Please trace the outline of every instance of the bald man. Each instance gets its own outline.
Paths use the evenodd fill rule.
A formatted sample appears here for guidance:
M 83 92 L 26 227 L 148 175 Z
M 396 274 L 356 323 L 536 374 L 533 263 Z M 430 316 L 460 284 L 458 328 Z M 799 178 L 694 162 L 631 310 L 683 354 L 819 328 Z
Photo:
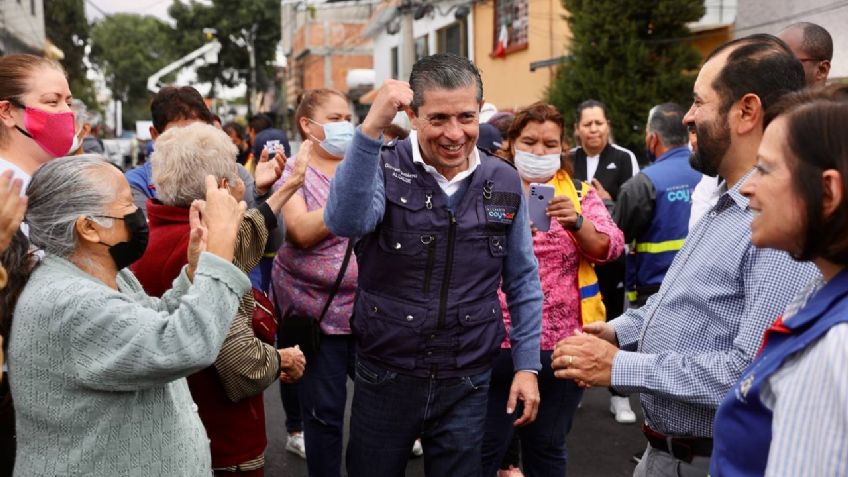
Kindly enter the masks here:
M 804 69 L 807 87 L 819 87 L 825 85 L 830 71 L 833 49 L 833 44 L 831 36 L 824 28 L 816 24 L 808 22 L 798 22 L 787 27 L 779 33 L 778 37 L 786 43 L 794 54 L 801 62 Z

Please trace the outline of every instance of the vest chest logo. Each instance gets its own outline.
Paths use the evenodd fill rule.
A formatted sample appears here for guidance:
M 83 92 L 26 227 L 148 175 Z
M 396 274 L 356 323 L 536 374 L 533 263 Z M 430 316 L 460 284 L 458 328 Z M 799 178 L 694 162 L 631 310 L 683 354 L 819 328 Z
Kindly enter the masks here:
M 517 207 L 507 205 L 491 204 L 486 204 L 485 208 L 487 220 L 490 222 L 505 224 L 509 225 L 513 223 L 517 211 Z
M 401 169 L 388 163 L 385 163 L 385 167 L 390 173 L 391 177 L 395 178 L 407 184 L 411 183 L 412 179 L 417 178 L 417 174 L 404 171 Z
M 667 194 L 667 198 L 669 202 L 681 201 L 684 202 L 690 202 L 691 194 L 688 186 L 684 186 L 686 185 L 668 189 Z

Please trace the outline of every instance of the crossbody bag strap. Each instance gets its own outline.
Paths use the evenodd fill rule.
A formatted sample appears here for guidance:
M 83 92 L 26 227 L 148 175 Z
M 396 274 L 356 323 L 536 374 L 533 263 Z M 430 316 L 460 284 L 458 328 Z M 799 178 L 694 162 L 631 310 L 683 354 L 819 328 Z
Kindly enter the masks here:
M 349 264 L 353 249 L 354 243 L 354 239 L 350 238 L 340 270 L 327 301 L 317 321 L 319 325 L 324 318 L 333 300 L 339 289 Z

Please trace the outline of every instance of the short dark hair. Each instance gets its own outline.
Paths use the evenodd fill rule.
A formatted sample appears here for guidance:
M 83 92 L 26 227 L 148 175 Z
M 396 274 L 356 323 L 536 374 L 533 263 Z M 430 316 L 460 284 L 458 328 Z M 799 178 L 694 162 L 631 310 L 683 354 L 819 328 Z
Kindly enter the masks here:
M 747 94 L 753 93 L 759 97 L 763 110 L 767 109 L 781 97 L 790 92 L 799 90 L 805 87 L 805 75 L 801 63 L 783 41 L 773 35 L 765 34 L 754 34 L 722 44 L 707 57 L 708 62 L 717 55 L 732 48 L 725 64 L 711 85 L 718 93 L 721 99 L 720 112 L 724 116 L 733 104 Z
M 248 121 L 248 127 L 252 129 L 256 134 L 266 129 L 273 127 L 273 122 L 269 115 L 263 113 L 259 113 L 251 117 Z
M 784 30 L 795 29 L 800 29 L 802 34 L 801 50 L 812 59 L 819 60 L 832 60 L 833 50 L 833 44 L 832 37 L 826 29 L 817 24 L 809 22 L 798 22 L 789 26 Z
M 668 148 L 674 148 L 686 145 L 688 141 L 688 129 L 683 123 L 683 118 L 686 112 L 681 106 L 676 103 L 670 102 L 658 105 L 650 110 L 647 125 L 647 130 L 657 134 L 660 138 L 664 146 Z
M 582 112 L 586 109 L 594 108 L 596 107 L 601 109 L 606 119 L 609 120 L 609 116 L 607 107 L 603 102 L 593 99 L 588 99 L 578 104 L 575 113 L 575 124 L 579 123 L 582 116 Z
M 233 132 L 239 139 L 244 140 L 246 137 L 245 128 L 241 125 L 235 122 L 228 122 L 221 127 L 227 133 Z
M 150 109 L 154 127 L 160 134 L 164 132 L 168 125 L 173 121 L 196 119 L 211 125 L 214 121 L 214 116 L 208 108 L 199 92 L 191 86 L 176 87 L 167 86 L 162 88 L 153 98 L 150 105 Z
M 774 106 L 770 114 L 771 118 L 785 117 L 787 121 L 786 141 L 793 186 L 802 199 L 805 208 L 804 231 L 799 241 L 800 249 L 791 253 L 797 260 L 810 260 L 819 257 L 837 264 L 848 265 L 848 201 L 843 199 L 831 215 L 826 218 L 822 217 L 821 206 L 824 194 L 821 176 L 823 171 L 833 169 L 841 174 L 843 191 L 848 191 L 848 135 L 843 134 L 844 125 L 848 123 L 848 85 L 834 85 L 822 90 L 804 91 L 790 95 Z
M 423 95 L 425 91 L 433 89 L 444 89 L 451 90 L 476 85 L 477 90 L 476 101 L 481 104 L 483 100 L 483 85 L 479 70 L 469 59 L 457 55 L 444 53 L 427 56 L 416 62 L 413 66 L 409 81 L 413 94 L 411 108 L 416 115 L 424 100 Z
M 491 117 L 488 121 L 489 124 L 491 124 L 497 128 L 503 138 L 506 137 L 513 120 L 515 116 L 512 112 L 498 112 Z

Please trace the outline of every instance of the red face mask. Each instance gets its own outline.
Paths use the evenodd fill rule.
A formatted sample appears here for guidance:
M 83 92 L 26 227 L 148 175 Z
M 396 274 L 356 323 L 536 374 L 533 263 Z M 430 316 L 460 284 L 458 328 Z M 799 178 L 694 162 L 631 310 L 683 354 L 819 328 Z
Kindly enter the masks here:
M 24 120 L 26 131 L 15 124 L 17 130 L 34 141 L 54 158 L 67 155 L 72 146 L 75 133 L 75 118 L 73 112 L 54 113 L 26 106 L 10 98 L 10 103 L 24 110 Z

